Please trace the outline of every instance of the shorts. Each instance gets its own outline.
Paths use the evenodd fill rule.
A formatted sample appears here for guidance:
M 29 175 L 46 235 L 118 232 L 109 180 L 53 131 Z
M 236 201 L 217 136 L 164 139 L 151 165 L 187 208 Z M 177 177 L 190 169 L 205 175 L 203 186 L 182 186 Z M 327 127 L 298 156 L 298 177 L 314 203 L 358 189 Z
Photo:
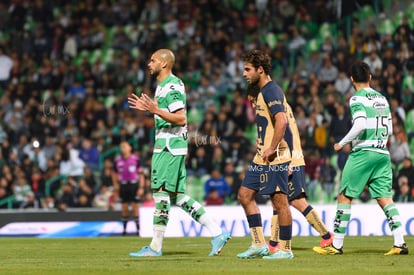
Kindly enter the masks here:
M 345 195 L 352 198 L 359 198 L 365 187 L 367 185 L 372 198 L 380 198 L 378 197 L 388 198 L 392 197 L 392 170 L 390 157 L 389 155 L 371 151 L 363 150 L 350 153 L 343 171 L 339 193 L 344 192 Z
M 253 190 L 257 192 L 262 195 L 271 195 L 277 192 L 288 194 L 288 168 L 289 162 L 281 164 L 273 165 L 259 165 L 252 162 L 246 172 L 245 177 L 241 185 Z
M 121 200 L 122 203 L 139 202 L 140 200 L 137 194 L 138 188 L 138 183 L 123 183 L 125 184 L 120 184 L 120 188 L 119 193 Z
M 154 153 L 152 157 L 151 174 L 151 189 L 158 190 L 162 187 L 166 191 L 170 192 L 185 193 L 186 189 L 186 175 L 185 160 L 186 156 L 182 155 L 174 156 L 169 151 L 165 150 L 159 153 Z
M 306 199 L 305 185 L 306 186 L 305 170 L 305 166 L 297 166 L 292 168 L 292 173 L 288 178 L 288 200 L 289 202 L 297 198 L 303 193 Z

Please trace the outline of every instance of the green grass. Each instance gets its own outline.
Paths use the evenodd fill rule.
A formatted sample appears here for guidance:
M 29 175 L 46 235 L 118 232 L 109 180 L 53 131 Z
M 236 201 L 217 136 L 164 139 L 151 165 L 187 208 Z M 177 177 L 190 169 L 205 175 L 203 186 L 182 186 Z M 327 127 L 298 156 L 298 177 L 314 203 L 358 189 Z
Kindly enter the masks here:
M 346 237 L 344 255 L 326 256 L 318 255 L 312 251 L 312 247 L 319 244 L 319 237 L 294 237 L 293 242 L 293 250 L 296 258 L 289 260 L 264 260 L 260 258 L 256 259 L 243 260 L 236 257 L 237 253 L 244 251 L 250 245 L 250 238 L 235 237 L 231 239 L 220 257 L 207 257 L 211 248 L 209 238 L 168 238 L 164 239 L 163 257 L 151 258 L 133 258 L 128 256 L 129 252 L 138 250 L 141 246 L 149 244 L 150 239 L 133 237 L 72 238 L 62 239 L 18 238 L 0 238 L 0 274 L 75 274 L 79 275 L 88 274 L 169 274 L 268 274 L 273 273 L 286 274 L 412 274 L 414 270 L 414 255 L 388 256 L 382 256 L 392 245 L 392 237 L 372 237 Z M 407 236 L 406 240 L 409 246 L 414 243 L 414 236 Z

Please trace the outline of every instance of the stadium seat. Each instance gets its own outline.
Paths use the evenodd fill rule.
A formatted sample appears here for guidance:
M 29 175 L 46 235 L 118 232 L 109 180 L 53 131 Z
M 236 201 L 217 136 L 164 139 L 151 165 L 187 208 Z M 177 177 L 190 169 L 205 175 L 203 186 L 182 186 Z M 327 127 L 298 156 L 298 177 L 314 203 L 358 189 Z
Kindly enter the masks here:
M 102 57 L 102 50 L 100 49 L 96 49 L 92 51 L 89 54 L 89 60 L 90 64 L 91 64 L 95 63 L 97 59 Z
M 199 125 L 201 122 L 203 118 L 203 110 L 202 110 L 198 108 L 191 108 L 187 115 L 188 123 Z
M 395 28 L 393 21 L 390 19 L 385 19 L 381 21 L 379 28 L 379 33 L 383 35 L 386 34 L 392 34 L 394 32 Z
M 408 17 L 408 21 L 411 28 L 414 28 L 414 2 L 412 2 L 408 7 L 405 13 L 405 17 L 406 16 Z
M 393 20 L 393 24 L 396 28 L 397 27 L 402 23 L 402 19 L 405 15 L 403 11 L 399 11 L 395 13 Z
M 269 32 L 269 33 L 266 34 L 264 38 L 265 42 L 269 45 L 271 49 L 274 49 L 276 45 L 277 41 L 277 35 L 274 33 Z
M 333 24 L 325 23 L 324 23 L 320 26 L 319 31 L 319 35 L 321 39 L 325 39 L 325 38 L 333 35 L 334 33 L 334 28 L 335 28 Z

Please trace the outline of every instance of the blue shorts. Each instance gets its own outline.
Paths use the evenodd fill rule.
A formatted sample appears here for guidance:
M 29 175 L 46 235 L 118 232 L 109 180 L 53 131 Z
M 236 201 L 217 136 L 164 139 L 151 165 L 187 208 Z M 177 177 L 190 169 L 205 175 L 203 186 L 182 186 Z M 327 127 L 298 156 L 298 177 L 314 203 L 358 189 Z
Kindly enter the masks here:
M 252 162 L 247 170 L 243 181 L 241 185 L 253 190 L 257 192 L 262 195 L 271 195 L 277 192 L 288 194 L 288 168 L 289 162 L 281 164 L 275 165 L 259 165 Z
M 305 171 L 305 167 L 303 166 L 292 167 L 293 170 L 292 173 L 289 177 L 288 182 L 288 190 L 289 188 L 288 195 L 288 200 L 289 202 L 297 198 L 303 193 L 306 199 L 306 193 L 305 188 L 306 184 Z

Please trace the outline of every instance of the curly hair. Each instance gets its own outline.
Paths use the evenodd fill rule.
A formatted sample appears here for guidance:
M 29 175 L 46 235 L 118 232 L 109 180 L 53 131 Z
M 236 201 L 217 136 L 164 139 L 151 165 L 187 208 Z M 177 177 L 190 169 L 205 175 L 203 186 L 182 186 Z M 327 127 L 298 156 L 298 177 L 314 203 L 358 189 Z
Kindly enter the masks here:
M 247 52 L 243 54 L 242 54 L 241 58 L 243 62 L 246 62 L 252 64 L 256 69 L 261 66 L 266 74 L 270 75 L 271 73 L 271 59 L 269 55 L 264 52 L 260 50 L 251 50 Z

